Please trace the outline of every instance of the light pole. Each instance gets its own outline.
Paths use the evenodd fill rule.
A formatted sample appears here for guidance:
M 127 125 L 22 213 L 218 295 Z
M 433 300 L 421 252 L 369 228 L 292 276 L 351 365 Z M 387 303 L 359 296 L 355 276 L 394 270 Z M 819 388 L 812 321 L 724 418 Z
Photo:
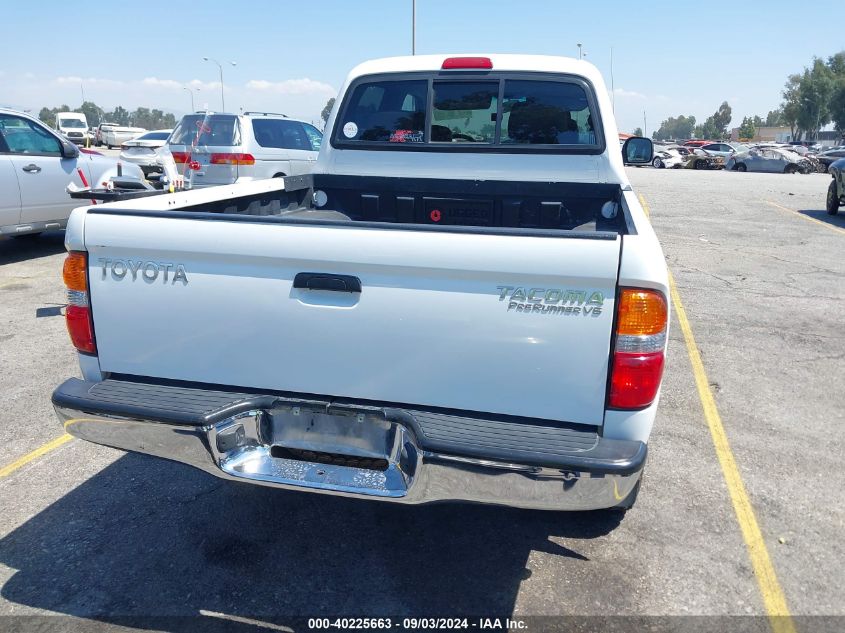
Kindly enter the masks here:
M 412 55 L 415 55 L 415 34 L 416 12 L 416 0 L 412 0 Z
M 582 43 L 577 43 L 577 45 L 579 52 L 579 60 L 583 59 L 582 58 Z
M 214 63 L 218 66 L 219 70 L 220 81 L 221 87 L 221 108 L 224 113 L 225 111 L 225 101 L 224 94 L 223 77 L 222 64 L 215 59 L 207 57 L 203 57 L 203 61 L 210 61 Z M 227 62 L 233 66 L 237 66 L 235 61 L 229 61 Z
M 198 92 L 200 91 L 200 88 L 196 88 L 196 89 L 190 87 L 184 86 L 182 86 L 183 89 L 189 92 L 191 100 L 191 113 L 195 112 L 194 103 L 194 89 Z

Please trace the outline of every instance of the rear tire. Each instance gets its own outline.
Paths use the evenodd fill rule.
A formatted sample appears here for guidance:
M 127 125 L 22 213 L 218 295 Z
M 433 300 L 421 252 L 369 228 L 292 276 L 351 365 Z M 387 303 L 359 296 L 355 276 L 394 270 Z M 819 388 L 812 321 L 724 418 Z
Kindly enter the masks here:
M 742 172 L 746 172 L 747 170 L 747 166 L 743 163 L 737 163 L 734 168 L 735 171 Z
M 694 169 L 698 170 L 702 170 L 707 168 L 707 163 L 703 160 L 700 159 L 695 161 L 694 165 Z
M 652 162 L 653 167 L 656 168 L 661 169 L 665 167 L 664 163 L 663 162 L 660 157 L 655 157 Z
M 829 215 L 834 216 L 838 214 L 839 205 L 839 198 L 835 180 L 832 180 L 828 189 L 826 203 L 826 210 Z
M 798 168 L 794 165 L 787 165 L 784 169 L 784 173 L 787 174 L 794 174 L 798 172 Z

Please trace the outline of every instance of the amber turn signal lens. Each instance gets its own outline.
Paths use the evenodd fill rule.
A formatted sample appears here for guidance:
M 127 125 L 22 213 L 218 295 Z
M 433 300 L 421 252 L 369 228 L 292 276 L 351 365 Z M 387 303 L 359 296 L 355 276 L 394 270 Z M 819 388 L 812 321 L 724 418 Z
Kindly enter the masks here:
M 661 332 L 666 328 L 668 312 L 667 302 L 663 294 L 657 291 L 631 288 L 622 290 L 618 310 L 617 334 L 638 336 L 656 334 Z
M 68 255 L 64 263 L 63 272 L 63 280 L 68 290 L 73 290 L 87 292 L 87 252 L 72 251 Z

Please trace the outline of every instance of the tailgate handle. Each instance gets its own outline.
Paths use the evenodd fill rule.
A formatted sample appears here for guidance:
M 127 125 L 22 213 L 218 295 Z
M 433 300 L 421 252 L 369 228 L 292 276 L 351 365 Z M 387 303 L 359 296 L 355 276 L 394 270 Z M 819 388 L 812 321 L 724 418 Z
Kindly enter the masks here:
M 294 277 L 293 288 L 298 288 L 310 290 L 319 290 L 334 291 L 356 293 L 361 293 L 362 289 L 360 278 L 354 276 L 323 273 L 301 272 Z

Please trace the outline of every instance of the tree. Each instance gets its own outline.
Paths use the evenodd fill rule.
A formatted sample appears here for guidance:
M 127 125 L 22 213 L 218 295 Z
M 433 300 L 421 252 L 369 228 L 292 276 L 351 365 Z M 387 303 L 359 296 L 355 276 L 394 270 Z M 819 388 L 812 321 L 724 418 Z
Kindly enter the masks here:
M 764 124 L 767 127 L 776 127 L 780 126 L 784 124 L 783 119 L 783 115 L 781 107 L 776 109 L 768 112 Z
M 720 138 L 727 138 L 727 130 L 732 118 L 732 109 L 726 100 L 719 107 L 712 117 L 714 126 L 717 132 L 717 136 Z
M 335 103 L 335 97 L 331 97 L 327 102 L 321 112 L 321 117 L 324 127 L 327 122 Z
M 834 123 L 837 130 L 845 135 L 845 78 L 838 83 L 833 93 L 830 104 L 830 114 L 831 118 Z
M 638 127 L 634 129 L 633 134 L 634 136 L 638 136 L 639 137 L 643 136 L 643 132 L 642 128 Z
M 75 109 L 74 111 L 84 114 L 89 126 L 97 126 L 101 121 L 101 109 L 94 103 L 86 100 L 80 107 Z
M 55 123 L 55 111 L 50 109 L 44 106 L 39 113 L 39 119 L 43 122 L 50 127 L 54 127 Z
M 677 139 L 685 139 L 691 136 L 696 120 L 694 116 L 688 116 L 680 115 L 677 117 L 670 117 L 662 122 L 659 128 L 653 133 L 652 138 L 656 140 Z
M 796 118 L 797 125 L 800 130 L 807 132 L 812 138 L 816 138 L 820 129 L 830 121 L 830 101 L 835 88 L 833 73 L 820 58 L 814 58 L 812 68 L 805 68 L 798 85 L 799 87 L 798 102 L 800 106 Z
M 749 140 L 753 139 L 756 133 L 755 123 L 754 120 L 746 116 L 743 119 L 742 123 L 739 128 L 738 133 L 741 140 Z M 759 117 L 755 117 L 755 118 L 759 120 Z
M 112 112 L 106 114 L 105 119 L 106 117 L 107 122 L 125 126 L 125 125 L 129 125 L 130 113 L 121 106 L 117 106 Z

